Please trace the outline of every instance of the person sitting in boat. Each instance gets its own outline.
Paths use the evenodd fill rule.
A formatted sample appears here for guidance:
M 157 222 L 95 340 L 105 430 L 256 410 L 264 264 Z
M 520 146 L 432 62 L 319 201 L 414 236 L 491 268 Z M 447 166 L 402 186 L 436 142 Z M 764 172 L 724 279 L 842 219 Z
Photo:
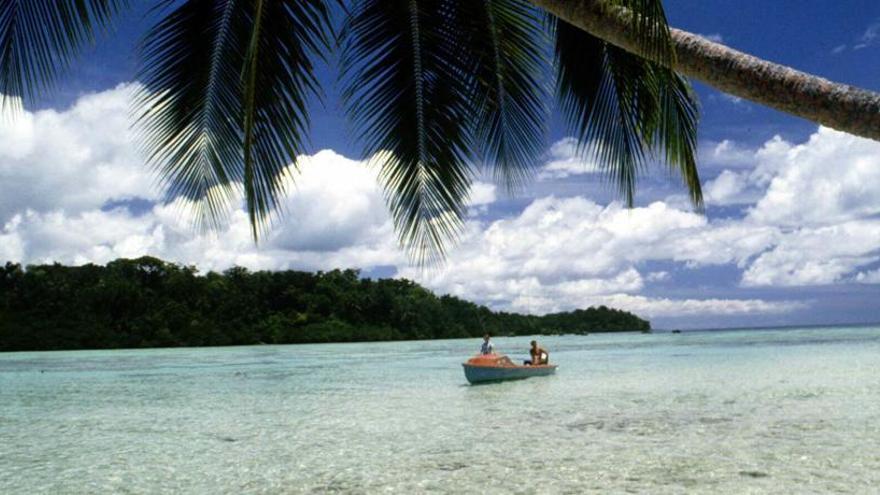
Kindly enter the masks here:
M 484 355 L 494 354 L 494 346 L 490 340 L 490 336 L 488 333 L 484 335 L 480 353 Z
M 532 339 L 531 344 L 530 353 L 531 359 L 523 362 L 528 365 L 545 365 L 549 363 L 549 353 L 542 347 L 538 346 L 537 341 L 533 340 Z

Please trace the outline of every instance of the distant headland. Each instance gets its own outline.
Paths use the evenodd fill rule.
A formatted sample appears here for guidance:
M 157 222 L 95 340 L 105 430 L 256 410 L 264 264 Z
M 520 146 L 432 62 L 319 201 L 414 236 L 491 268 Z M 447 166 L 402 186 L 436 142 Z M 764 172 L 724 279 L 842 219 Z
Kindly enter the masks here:
M 241 267 L 199 275 L 195 268 L 167 262 L 151 257 L 119 259 L 102 266 L 22 265 L 9 262 L 0 268 L 0 351 L 91 349 L 347 342 L 461 338 L 494 335 L 575 334 L 624 331 L 650 331 L 650 323 L 631 313 L 602 306 L 541 316 L 493 311 L 486 307 L 448 295 L 438 296 L 410 280 L 361 278 L 358 270 L 337 270 L 313 273 L 298 271 L 249 271 Z

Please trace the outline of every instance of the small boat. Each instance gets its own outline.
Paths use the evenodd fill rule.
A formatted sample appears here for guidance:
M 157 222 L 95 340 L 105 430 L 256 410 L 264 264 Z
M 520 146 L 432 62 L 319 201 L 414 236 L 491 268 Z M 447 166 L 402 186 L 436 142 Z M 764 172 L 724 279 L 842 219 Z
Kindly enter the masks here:
M 516 365 L 506 356 L 494 354 L 476 356 L 463 363 L 465 377 L 471 384 L 523 379 L 538 376 L 547 376 L 555 373 L 557 365 L 546 364 L 540 365 Z

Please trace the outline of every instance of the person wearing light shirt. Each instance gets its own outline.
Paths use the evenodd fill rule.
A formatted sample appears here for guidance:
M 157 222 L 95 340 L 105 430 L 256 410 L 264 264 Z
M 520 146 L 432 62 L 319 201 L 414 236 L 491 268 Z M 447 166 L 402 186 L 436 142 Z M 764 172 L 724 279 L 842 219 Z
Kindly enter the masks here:
M 490 336 L 488 333 L 483 336 L 483 341 L 480 352 L 483 355 L 487 355 L 494 354 L 494 346 L 490 340 Z

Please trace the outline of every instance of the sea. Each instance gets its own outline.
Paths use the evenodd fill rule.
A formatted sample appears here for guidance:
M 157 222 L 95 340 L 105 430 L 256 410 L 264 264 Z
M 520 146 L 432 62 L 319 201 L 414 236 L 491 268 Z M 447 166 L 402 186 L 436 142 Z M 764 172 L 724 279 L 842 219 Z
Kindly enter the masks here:
M 880 493 L 880 326 L 660 333 L 627 333 L 538 337 L 559 369 L 555 376 L 479 386 L 467 384 L 460 364 L 479 349 L 480 339 L 381 343 L 9 353 L 0 354 L 0 494 L 205 493 L 506 493 L 647 493 Z M 493 339 L 497 350 L 519 360 L 526 357 L 530 337 Z

